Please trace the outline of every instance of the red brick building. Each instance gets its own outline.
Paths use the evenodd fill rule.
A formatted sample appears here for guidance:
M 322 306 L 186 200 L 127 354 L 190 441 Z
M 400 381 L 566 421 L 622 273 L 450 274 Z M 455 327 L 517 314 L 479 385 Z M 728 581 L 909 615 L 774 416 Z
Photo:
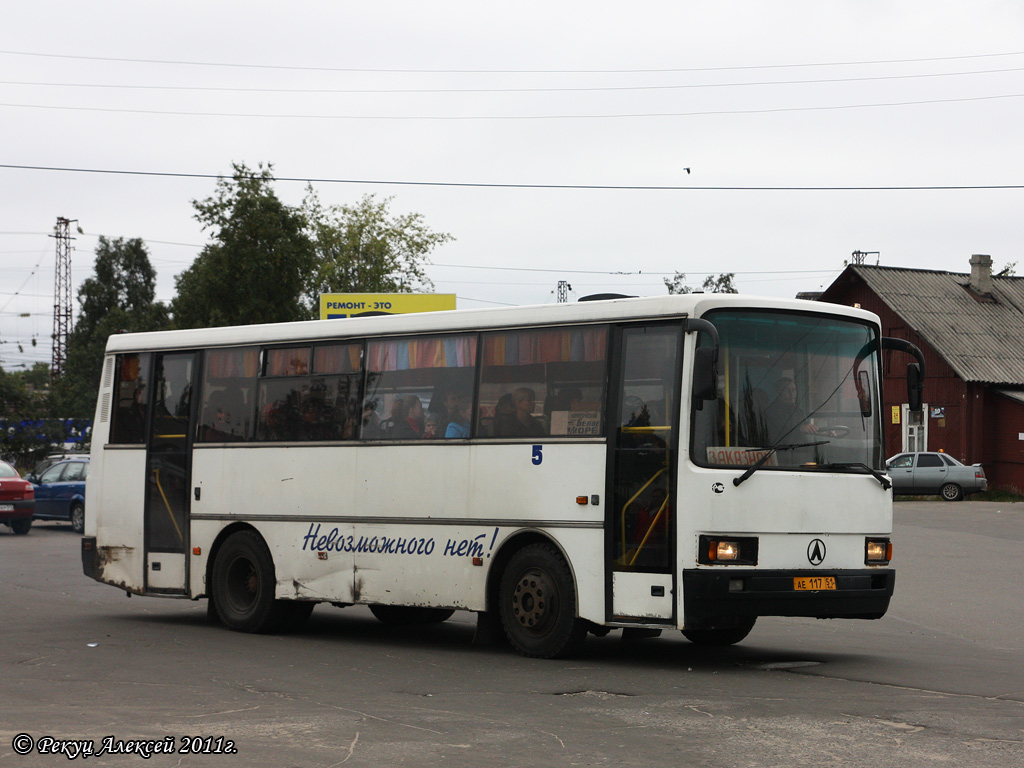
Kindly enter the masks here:
M 902 450 L 943 450 L 966 464 L 983 463 L 991 488 L 1012 488 L 1024 492 L 1024 277 L 992 276 L 990 256 L 972 256 L 970 274 L 852 264 L 819 296 L 821 301 L 861 307 L 880 315 L 883 335 L 905 339 L 921 348 L 926 360 L 925 409 L 919 418 L 906 410 L 906 355 L 886 351 L 883 356 L 887 452 L 890 456 Z

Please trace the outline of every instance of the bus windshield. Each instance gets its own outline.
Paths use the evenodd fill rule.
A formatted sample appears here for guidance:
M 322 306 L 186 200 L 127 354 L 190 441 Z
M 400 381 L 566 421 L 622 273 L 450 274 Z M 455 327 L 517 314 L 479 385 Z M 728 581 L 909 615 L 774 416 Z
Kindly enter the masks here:
M 748 467 L 757 464 L 765 469 L 829 469 L 860 466 L 876 470 L 882 467 L 881 417 L 878 395 L 878 340 L 875 330 L 867 324 L 830 316 L 771 311 L 745 311 L 717 310 L 704 316 L 717 327 L 720 337 L 718 400 L 695 404 L 692 416 L 692 459 L 698 465 Z

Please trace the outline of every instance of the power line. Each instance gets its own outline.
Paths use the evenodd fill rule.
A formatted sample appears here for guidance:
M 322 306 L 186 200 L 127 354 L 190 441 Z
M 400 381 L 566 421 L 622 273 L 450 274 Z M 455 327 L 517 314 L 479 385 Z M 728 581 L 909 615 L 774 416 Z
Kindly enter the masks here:
M 996 74 L 1024 71 L 1024 67 L 956 72 L 869 76 L 845 78 L 829 78 L 717 83 L 656 85 L 569 87 L 511 88 L 419 88 L 373 89 L 287 88 L 250 88 L 228 87 L 84 83 L 64 83 L 21 81 L 0 81 L 0 85 L 97 89 L 238 93 L 337 94 L 379 94 L 524 93 L 576 92 L 659 91 L 774 86 L 779 85 L 806 85 L 885 81 Z
M 534 69 L 443 69 L 322 67 L 197 61 L 85 56 L 18 51 L 0 50 L 3 55 L 124 63 L 174 65 L 291 71 L 349 72 L 423 74 L 609 74 L 707 72 L 840 66 L 918 63 L 983 59 L 1024 55 L 1024 52 L 1010 52 L 922 58 L 761 65 L 685 68 L 594 69 L 584 70 Z
M 273 177 L 272 181 L 327 184 L 385 185 L 517 189 L 607 190 L 616 191 L 864 191 L 933 191 L 978 190 L 1011 190 L 1024 188 L 1024 184 L 972 185 L 806 186 L 695 186 L 563 184 L 466 182 L 413 181 L 405 180 L 380 180 L 296 177 Z M 0 164 L 0 168 L 23 170 L 176 178 L 215 179 L 228 178 L 223 174 L 214 174 L 98 169 L 13 164 Z M 167 243 L 198 248 L 184 243 Z M 244 178 L 260 178 L 253 175 Z
M 674 272 L 657 272 L 640 270 L 630 271 L 588 270 L 512 267 L 476 265 L 441 264 L 433 263 L 429 266 L 437 267 L 507 271 L 522 271 L 535 272 L 607 275 L 612 276 L 633 276 L 648 275 L 658 277 L 677 274 Z M 818 274 L 832 270 L 778 270 L 756 271 L 733 271 L 730 273 L 736 275 L 787 274 Z M 687 272 L 687 274 L 702 275 L 720 274 L 718 272 Z
M 133 109 L 6 103 L 0 103 L 0 107 L 26 109 L 171 116 L 265 119 L 337 120 L 360 121 L 370 120 L 393 121 L 470 121 L 583 120 L 691 117 L 788 113 L 931 105 L 988 101 L 1021 98 L 1024 94 L 1000 94 L 987 96 L 820 106 L 697 111 L 687 112 L 646 112 L 642 113 L 514 115 L 347 115 L 248 113 Z

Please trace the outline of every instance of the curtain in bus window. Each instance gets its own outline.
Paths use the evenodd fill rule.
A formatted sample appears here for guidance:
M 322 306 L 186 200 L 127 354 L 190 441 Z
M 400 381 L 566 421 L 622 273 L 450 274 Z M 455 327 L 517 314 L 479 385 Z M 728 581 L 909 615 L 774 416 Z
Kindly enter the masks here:
M 219 350 L 212 350 L 207 353 L 207 377 L 214 379 L 241 378 L 253 377 L 257 373 L 259 357 L 259 351 L 256 347 Z
M 360 371 L 362 348 L 361 344 L 337 344 L 317 346 L 314 350 L 314 356 L 313 369 L 315 373 L 320 374 L 356 373 Z
M 607 326 L 490 333 L 484 336 L 478 427 L 480 436 L 499 438 L 536 438 L 544 436 L 598 436 L 604 433 L 604 412 L 608 331 Z
M 604 361 L 607 345 L 607 328 L 597 328 L 530 331 L 494 334 L 484 337 L 484 365 L 523 365 L 537 363 L 576 361 Z
M 206 353 L 205 370 L 202 389 L 202 400 L 198 441 L 203 442 L 234 442 L 252 439 L 254 430 L 253 410 L 255 386 L 259 360 L 259 349 L 255 347 L 210 350 Z
M 368 370 L 380 372 L 409 370 L 427 368 L 466 367 L 475 365 L 476 349 L 476 336 L 458 336 L 447 338 L 441 338 L 370 342 L 368 346 Z
M 300 348 L 276 349 L 266 349 L 266 375 L 270 376 L 303 375 L 310 373 L 310 364 L 311 350 L 308 346 Z
M 361 419 L 363 439 L 434 439 L 471 437 L 472 431 L 472 407 L 475 396 L 475 373 L 477 337 L 474 333 L 445 336 L 372 341 L 367 344 L 367 367 L 366 390 Z

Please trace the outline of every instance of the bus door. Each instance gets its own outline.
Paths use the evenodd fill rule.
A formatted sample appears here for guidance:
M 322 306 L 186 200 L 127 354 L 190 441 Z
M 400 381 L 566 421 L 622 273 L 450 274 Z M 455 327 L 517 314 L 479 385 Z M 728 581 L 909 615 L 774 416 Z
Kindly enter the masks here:
M 187 554 L 189 545 L 190 473 L 191 440 L 193 435 L 194 409 L 192 394 L 195 390 L 196 374 L 196 353 L 168 353 L 154 355 L 153 395 L 150 411 L 150 428 L 148 432 L 146 493 L 144 515 L 144 538 L 146 559 L 145 588 L 146 593 L 185 594 L 187 589 Z
M 617 330 L 613 357 L 609 449 L 609 480 L 606 528 L 608 554 L 609 620 L 615 622 L 668 623 L 674 620 L 676 580 L 675 465 L 677 451 L 679 408 L 681 324 L 626 325 Z

